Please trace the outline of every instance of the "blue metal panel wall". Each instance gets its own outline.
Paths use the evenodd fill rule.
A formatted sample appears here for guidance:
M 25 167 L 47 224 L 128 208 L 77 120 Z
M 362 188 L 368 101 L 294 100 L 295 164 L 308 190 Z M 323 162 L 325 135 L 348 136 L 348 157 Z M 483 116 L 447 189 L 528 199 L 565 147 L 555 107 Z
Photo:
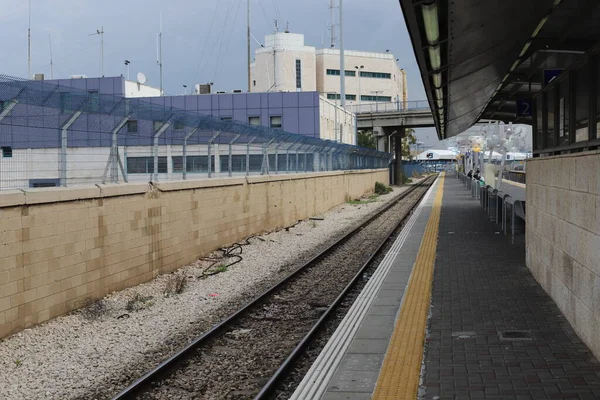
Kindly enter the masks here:
M 167 115 L 172 108 L 190 111 L 196 111 L 200 114 L 216 117 L 230 117 L 239 122 L 248 123 L 250 116 L 261 116 L 260 124 L 269 128 L 271 116 L 282 116 L 283 131 L 319 138 L 319 94 L 315 92 L 289 93 L 253 93 L 171 96 L 144 98 L 144 101 L 163 106 Z M 0 124 L 0 144 L 17 148 L 52 148 L 60 146 L 60 131 L 56 129 L 48 129 L 43 126 L 58 126 L 70 117 L 70 111 L 62 113 L 56 107 L 44 107 L 18 104 Z M 111 110 L 103 110 L 103 103 L 98 106 L 106 113 L 94 114 L 83 113 L 70 128 L 68 147 L 87 147 L 110 146 L 110 132 L 119 122 L 121 118 L 112 114 Z M 62 86 L 88 91 L 97 90 L 104 95 L 123 96 L 125 81 L 122 77 L 73 79 L 46 81 L 42 84 L 53 88 L 58 84 Z M 128 132 L 126 126 L 120 130 L 119 144 L 130 146 L 153 144 L 154 127 L 152 121 L 138 121 L 138 132 Z M 162 144 L 180 143 L 185 133 L 175 131 L 171 125 L 158 141 Z M 41 118 L 55 123 L 44 123 L 39 126 L 30 126 Z M 126 107 L 124 103 L 128 101 L 133 107 L 138 99 L 132 98 L 124 101 L 119 107 Z M 61 95 L 60 87 L 54 92 L 57 104 Z M 37 118 L 27 118 L 33 116 Z

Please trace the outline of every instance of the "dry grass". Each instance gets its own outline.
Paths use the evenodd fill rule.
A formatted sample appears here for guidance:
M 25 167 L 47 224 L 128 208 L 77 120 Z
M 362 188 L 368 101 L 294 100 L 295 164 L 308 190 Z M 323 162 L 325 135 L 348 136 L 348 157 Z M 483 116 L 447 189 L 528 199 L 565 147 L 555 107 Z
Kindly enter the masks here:
M 187 277 L 185 274 L 176 272 L 167 277 L 164 292 L 165 297 L 169 297 L 169 296 L 182 293 L 187 285 Z

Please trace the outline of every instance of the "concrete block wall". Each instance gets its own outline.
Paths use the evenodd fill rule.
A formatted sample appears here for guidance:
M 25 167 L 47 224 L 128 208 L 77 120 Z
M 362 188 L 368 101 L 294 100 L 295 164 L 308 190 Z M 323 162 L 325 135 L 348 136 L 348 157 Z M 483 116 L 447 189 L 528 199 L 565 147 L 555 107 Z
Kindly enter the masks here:
M 193 261 L 202 255 L 251 235 L 283 227 L 321 212 L 372 190 L 376 181 L 388 183 L 388 169 L 370 170 L 204 180 L 88 186 L 89 187 L 33 189 L 0 193 L 0 338 L 78 308 L 111 292 L 146 282 L 160 274 L 172 271 Z
M 536 279 L 557 304 L 583 341 L 590 347 L 596 356 L 600 357 L 600 173 L 600 151 L 527 160 L 527 220 L 526 229 L 527 251 L 527 264 Z

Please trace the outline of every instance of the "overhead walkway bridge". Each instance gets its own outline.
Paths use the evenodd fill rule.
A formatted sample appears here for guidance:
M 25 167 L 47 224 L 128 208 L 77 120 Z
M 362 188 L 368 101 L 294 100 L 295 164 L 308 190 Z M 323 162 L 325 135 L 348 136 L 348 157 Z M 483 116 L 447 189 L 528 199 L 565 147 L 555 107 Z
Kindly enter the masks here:
M 399 141 L 405 136 L 405 129 L 414 128 L 434 127 L 434 121 L 430 106 L 427 100 L 420 100 L 418 101 L 402 101 L 381 103 L 379 102 L 354 105 L 346 108 L 355 113 L 357 118 L 357 129 L 370 129 L 377 138 L 377 150 L 383 152 L 391 152 L 396 148 L 395 160 L 401 160 L 400 152 L 401 146 L 396 146 L 394 142 Z M 402 167 L 400 162 L 396 161 L 393 178 L 392 180 L 397 183 L 402 173 Z

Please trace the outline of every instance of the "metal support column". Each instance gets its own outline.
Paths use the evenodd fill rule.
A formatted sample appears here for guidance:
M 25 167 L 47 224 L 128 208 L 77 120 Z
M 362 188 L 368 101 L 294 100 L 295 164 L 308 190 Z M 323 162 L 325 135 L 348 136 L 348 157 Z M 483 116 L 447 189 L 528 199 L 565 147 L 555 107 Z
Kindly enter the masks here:
M 59 170 L 60 186 L 67 186 L 67 158 L 68 136 L 68 130 L 71 126 L 77 119 L 82 113 L 82 111 L 75 111 L 69 118 L 61 127 L 61 148 L 59 160 Z
M 261 168 L 261 175 L 268 174 L 270 173 L 270 168 L 268 156 L 268 147 L 274 142 L 276 138 L 274 136 L 270 141 L 263 145 L 263 158 Z
M 123 128 L 129 119 L 129 116 L 122 119 L 111 131 L 111 147 L 108 160 L 104 170 L 102 181 L 103 185 L 106 181 L 109 167 L 110 167 L 110 177 L 111 183 L 118 183 L 118 171 L 120 162 L 120 158 L 118 152 L 118 131 Z M 121 171 L 123 175 L 124 181 L 127 182 L 127 178 L 124 170 L 121 167 Z
M 171 121 L 166 121 L 155 134 L 153 138 L 153 154 L 154 162 L 153 175 L 152 180 L 154 181 L 158 181 L 158 146 L 159 138 L 166 129 L 171 125 Z
M 5 105 L 2 111 L 1 113 L 0 111 L 0 121 L 2 121 L 18 103 L 18 101 L 13 99 L 9 103 Z
M 212 174 L 211 155 L 212 157 L 211 150 L 214 139 L 215 141 L 221 133 L 221 131 L 217 131 L 211 138 L 208 142 L 208 155 L 207 160 L 208 178 L 212 178 Z
M 186 180 L 187 178 L 187 143 L 188 139 L 198 131 L 199 127 L 196 127 L 193 129 L 184 137 L 183 145 L 182 164 L 182 169 L 183 179 Z
M 257 138 L 258 137 L 253 137 L 248 141 L 247 145 L 246 160 L 246 176 L 250 175 L 249 174 L 250 162 L 250 146 Z
M 395 180 L 394 185 L 402 185 L 403 181 L 402 157 L 402 153 L 401 149 L 402 145 L 402 139 L 405 134 L 405 129 L 398 129 L 398 132 L 394 135 L 395 149 L 395 171 L 394 176 Z

